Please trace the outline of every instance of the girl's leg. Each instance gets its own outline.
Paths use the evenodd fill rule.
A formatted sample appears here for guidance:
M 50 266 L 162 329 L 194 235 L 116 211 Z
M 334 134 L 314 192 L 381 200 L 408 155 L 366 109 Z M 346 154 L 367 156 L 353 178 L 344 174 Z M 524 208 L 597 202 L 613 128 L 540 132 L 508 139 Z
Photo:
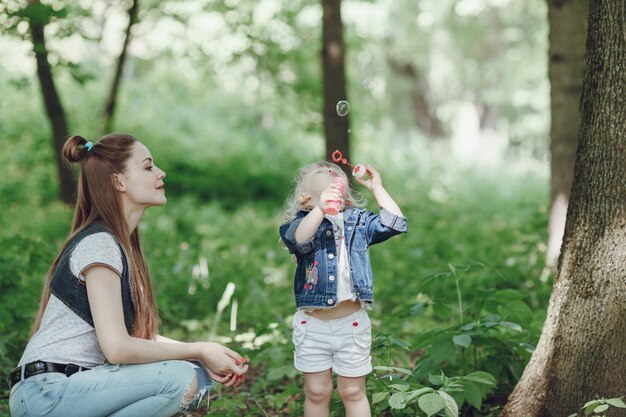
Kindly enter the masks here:
M 304 417 L 325 417 L 329 416 L 329 405 L 333 389 L 332 374 L 330 369 L 325 371 L 313 373 L 304 373 L 305 385 L 305 392 L 306 396 L 304 406 Z
M 346 417 L 371 417 L 370 406 L 366 395 L 365 376 L 359 377 L 346 377 L 337 375 L 337 381 L 338 391 L 344 405 L 346 413 Z

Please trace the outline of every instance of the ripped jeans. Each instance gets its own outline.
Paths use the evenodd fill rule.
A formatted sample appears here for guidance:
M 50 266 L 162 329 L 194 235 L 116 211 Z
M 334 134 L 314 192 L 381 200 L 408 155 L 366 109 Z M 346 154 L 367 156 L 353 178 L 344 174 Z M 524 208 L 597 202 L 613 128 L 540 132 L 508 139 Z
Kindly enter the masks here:
M 57 416 L 70 417 L 74 416 L 153 417 L 169 417 L 198 406 L 213 384 L 205 369 L 197 363 L 173 360 L 146 364 L 118 365 L 105 364 L 89 370 L 73 374 L 69 377 L 61 373 L 45 373 L 33 376 L 15 385 L 11 391 L 9 403 L 12 417 L 35 416 Z M 184 399 L 195 374 L 197 378 L 198 390 L 193 400 L 189 401 Z

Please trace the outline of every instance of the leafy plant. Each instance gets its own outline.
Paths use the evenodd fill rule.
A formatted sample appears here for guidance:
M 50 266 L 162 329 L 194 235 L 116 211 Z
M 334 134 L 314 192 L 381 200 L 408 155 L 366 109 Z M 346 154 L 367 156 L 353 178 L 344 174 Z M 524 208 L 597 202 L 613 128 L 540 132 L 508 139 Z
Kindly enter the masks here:
M 611 407 L 626 409 L 626 405 L 623 400 L 623 397 L 616 398 L 612 398 L 608 399 L 604 398 L 600 398 L 593 400 L 587 402 L 582 408 L 585 416 L 604 417 L 604 413 Z M 579 413 L 574 413 L 567 417 L 576 417 Z

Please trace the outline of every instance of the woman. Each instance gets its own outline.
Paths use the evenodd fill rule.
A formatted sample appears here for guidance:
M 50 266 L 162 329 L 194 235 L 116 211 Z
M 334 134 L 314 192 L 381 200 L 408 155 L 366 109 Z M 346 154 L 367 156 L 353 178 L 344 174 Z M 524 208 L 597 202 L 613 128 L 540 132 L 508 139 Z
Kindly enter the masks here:
M 138 226 L 146 208 L 166 204 L 163 178 L 166 173 L 155 166 L 149 150 L 131 135 L 110 133 L 93 144 L 78 136 L 69 137 L 62 152 L 67 161 L 80 163 L 77 203 L 71 232 L 61 252 L 49 270 L 29 342 L 18 365 L 9 376 L 11 412 L 13 416 L 170 416 L 199 402 L 212 384 L 211 379 L 230 387 L 239 386 L 244 380 L 248 366 L 239 354 L 217 343 L 182 343 L 158 335 L 158 316 L 150 278 L 140 245 Z

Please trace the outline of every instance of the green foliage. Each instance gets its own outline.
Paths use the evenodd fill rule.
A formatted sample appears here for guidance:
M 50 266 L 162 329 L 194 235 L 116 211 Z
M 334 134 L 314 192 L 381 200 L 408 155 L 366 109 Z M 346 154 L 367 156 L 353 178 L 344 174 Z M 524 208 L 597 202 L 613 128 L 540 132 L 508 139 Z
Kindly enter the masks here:
M 599 398 L 588 402 L 582 407 L 585 416 L 604 417 L 604 413 L 611 407 L 626 409 L 626 405 L 623 400 L 623 396 L 618 398 Z M 574 417 L 579 414 L 575 413 L 568 417 Z

